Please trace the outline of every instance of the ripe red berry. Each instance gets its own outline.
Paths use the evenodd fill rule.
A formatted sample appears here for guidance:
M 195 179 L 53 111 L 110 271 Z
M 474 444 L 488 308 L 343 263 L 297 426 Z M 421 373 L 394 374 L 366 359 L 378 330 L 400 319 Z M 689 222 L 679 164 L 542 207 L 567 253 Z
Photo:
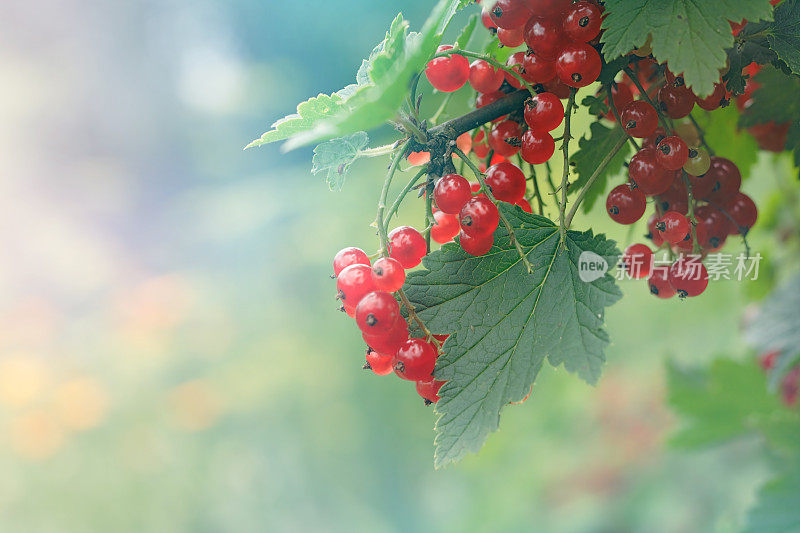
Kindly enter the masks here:
M 457 54 L 453 54 L 448 57 L 441 57 L 431 60 L 427 65 L 425 72 L 427 78 L 433 87 L 443 92 L 452 92 L 457 90 L 463 86 L 467 81 L 470 75 L 470 66 L 468 60 L 463 56 Z M 437 51 L 440 52 L 454 48 L 448 45 L 441 45 Z
M 556 77 L 552 80 L 543 84 L 544 88 L 546 91 L 554 94 L 563 100 L 568 98 L 570 94 L 571 88 Z
M 659 126 L 656 129 L 653 134 L 645 138 L 642 143 L 642 148 L 656 148 L 659 143 L 665 138 L 666 138 L 666 134 L 663 128 Z
M 497 36 L 500 43 L 509 48 L 515 48 L 521 46 L 524 42 L 524 25 L 523 25 L 513 29 L 499 28 L 497 32 Z
M 622 125 L 631 136 L 639 138 L 643 138 L 648 137 L 654 133 L 658 125 L 658 115 L 655 109 L 651 105 L 644 101 L 638 100 L 630 103 L 622 110 L 621 115 Z
M 706 177 L 713 182 L 711 192 L 701 197 L 722 206 L 726 206 L 731 202 L 739 191 L 741 184 L 741 174 L 738 168 L 731 160 L 715 156 L 711 158 L 711 165 Z
M 408 338 L 408 325 L 401 317 L 387 335 L 370 335 L 362 332 L 362 337 L 369 347 L 380 355 L 393 357 L 399 348 Z
M 488 142 L 492 149 L 498 154 L 504 157 L 509 157 L 514 155 L 520 150 L 522 131 L 519 124 L 511 120 L 506 120 L 494 126 L 490 133 Z
M 629 164 L 628 171 L 630 179 L 636 184 L 641 192 L 646 195 L 657 195 L 666 192 L 672 184 L 674 177 L 673 173 L 667 171 L 658 164 L 658 159 L 657 150 L 650 148 L 643 148 L 632 157 Z
M 696 229 L 698 236 L 698 242 L 703 249 L 713 251 L 721 248 L 725 242 L 729 232 L 730 222 L 721 211 L 709 205 L 706 205 L 695 208 L 695 216 L 698 222 Z
M 369 265 L 370 263 L 369 258 L 363 250 L 355 247 L 348 247 L 341 250 L 334 256 L 333 263 L 334 275 L 338 276 L 343 269 L 351 265 L 356 264 Z
M 459 215 L 461 231 L 475 237 L 485 237 L 486 235 L 493 234 L 499 223 L 499 213 L 497 207 L 486 197 L 481 195 L 470 199 L 464 206 Z
M 523 26 L 531 15 L 526 5 L 518 0 L 498 0 L 494 7 L 490 12 L 491 20 L 500 28 L 513 29 Z
M 558 97 L 552 93 L 545 92 L 536 95 L 526 100 L 524 108 L 524 118 L 530 129 L 536 132 L 549 132 L 557 128 L 564 121 L 564 106 Z
M 690 223 L 685 215 L 673 211 L 668 211 L 656 222 L 655 227 L 665 241 L 671 244 L 676 244 L 685 239 L 690 230 Z
M 631 189 L 628 184 L 623 184 L 614 188 L 608 195 L 606 204 L 608 213 L 613 220 L 621 224 L 632 224 L 641 218 L 646 209 L 646 200 L 644 194 L 638 189 Z
M 452 214 L 447 214 L 441 211 L 437 211 L 433 213 L 434 223 L 431 229 L 431 238 L 436 242 L 440 244 L 451 242 L 460 230 L 460 224 L 457 216 Z
M 612 86 L 612 96 L 614 105 L 619 113 L 630 103 L 634 101 L 633 93 L 628 85 L 624 83 L 617 83 Z M 609 105 L 609 109 L 605 116 L 605 118 L 612 121 L 616 121 L 616 116 L 610 106 L 607 95 L 604 102 Z
M 438 394 L 441 387 L 445 382 L 431 379 L 427 381 L 416 381 L 416 388 L 417 392 L 428 404 L 437 402 L 440 398 Z
M 456 174 L 447 174 L 439 179 L 436 183 L 434 191 L 434 199 L 438 208 L 445 213 L 450 214 L 457 214 L 463 206 L 471 197 L 470 186 L 468 181 L 463 176 Z
M 554 19 L 535 16 L 529 19 L 525 27 L 525 41 L 533 52 L 542 59 L 548 61 L 555 61 L 564 45 L 566 41 L 566 37 L 560 24 Z
M 369 348 L 368 347 L 365 356 L 366 362 L 365 369 L 370 369 L 374 374 L 382 376 L 387 375 L 393 371 L 393 356 L 388 356 L 382 355 Z
M 522 65 L 523 70 L 522 74 L 525 79 L 531 83 L 548 83 L 556 77 L 556 71 L 555 62 L 546 60 L 536 55 L 531 49 L 525 53 Z
M 372 271 L 370 266 L 361 264 L 353 264 L 342 270 L 337 278 L 337 284 L 338 298 L 342 301 L 344 305 L 351 308 L 355 308 L 364 296 L 376 289 L 372 276 Z
M 519 206 L 522 210 L 528 213 L 533 213 L 532 207 L 530 203 L 527 199 L 523 198 L 522 198 L 515 202 L 515 205 Z
M 469 78 L 469 82 L 473 89 L 481 93 L 489 93 L 498 91 L 505 78 L 503 71 L 495 67 L 483 60 L 477 59 L 470 64 Z
M 473 137 L 472 151 L 479 159 L 483 159 L 487 157 L 490 149 L 486 141 L 486 136 L 484 130 L 478 130 Z
M 757 217 L 757 209 L 756 205 L 750 197 L 738 191 L 733 200 L 728 207 L 728 213 L 736 224 L 731 224 L 731 233 L 739 234 L 743 229 L 746 233 L 756 223 Z
M 670 118 L 677 119 L 684 118 L 690 114 L 694 106 L 695 98 L 692 92 L 687 87 L 681 87 L 665 86 L 659 90 L 658 97 L 662 109 Z
M 388 335 L 400 316 L 400 310 L 396 298 L 389 293 L 382 291 L 374 291 L 364 296 L 360 301 L 356 308 L 356 323 L 363 333 L 377 336 L 384 335 Z
M 569 7 L 569 6 L 573 0 L 522 0 L 534 14 L 545 17 L 558 18 L 562 17 Z
M 462 231 L 459 234 L 459 242 L 463 250 L 469 254 L 475 256 L 483 255 L 489 251 L 493 245 L 493 234 L 481 235 L 474 237 Z
M 654 263 L 654 255 L 651 249 L 646 244 L 636 243 L 627 247 L 622 258 L 622 263 L 625 269 L 630 276 L 636 279 L 640 279 L 649 277 L 652 271 Z
M 489 30 L 495 32 L 499 29 L 492 19 L 490 10 L 484 7 L 481 11 L 481 21 L 484 26 Z
M 654 268 L 652 273 L 648 280 L 649 289 L 651 294 L 663 299 L 667 299 L 672 297 L 676 294 L 676 290 L 671 284 L 669 280 L 669 269 L 665 266 L 659 266 Z
M 710 111 L 716 110 L 717 108 L 727 106 L 729 101 L 724 83 L 716 83 L 714 86 L 714 91 L 708 96 L 704 98 L 697 98 L 696 101 L 698 106 L 705 110 Z
M 427 380 L 431 380 L 437 355 L 437 350 L 432 344 L 418 338 L 412 338 L 403 343 L 398 350 L 394 358 L 394 362 L 393 366 L 396 374 L 403 379 L 412 381 Z
M 563 23 L 563 27 L 566 34 L 569 38 L 575 41 L 588 42 L 595 38 L 599 33 L 602 21 L 602 15 L 598 6 L 591 2 L 583 0 L 571 5 L 567 11 Z
M 487 170 L 486 175 L 485 182 L 491 189 L 492 193 L 496 199 L 510 203 L 514 203 L 524 196 L 526 188 L 526 179 L 521 169 L 509 162 L 502 162 L 492 166 Z
M 389 252 L 390 256 L 400 262 L 403 267 L 407 269 L 412 268 L 418 265 L 427 252 L 427 246 L 425 240 L 417 230 L 408 226 L 401 226 L 391 231 L 388 236 L 389 242 Z
M 372 267 L 372 274 L 373 280 L 377 289 L 383 291 L 391 293 L 395 292 L 401 288 L 405 280 L 405 271 L 401 263 L 395 259 L 383 257 L 377 260 Z
M 688 158 L 689 149 L 686 143 L 679 137 L 674 135 L 665 138 L 660 141 L 657 146 L 657 158 L 659 165 L 666 169 L 674 171 L 682 169 Z
M 698 296 L 704 292 L 708 284 L 709 277 L 706 269 L 702 262 L 698 259 L 693 257 L 681 257 L 670 266 L 669 273 L 669 281 L 681 298 Z
M 556 72 L 559 79 L 564 83 L 572 87 L 579 88 L 587 86 L 597 80 L 601 70 L 602 62 L 599 54 L 593 47 L 585 43 L 573 43 L 561 49 L 556 62 Z
M 657 197 L 656 201 L 662 212 L 670 211 L 675 211 L 684 214 L 688 213 L 688 192 L 683 182 L 682 173 L 677 171 L 672 173 L 673 177 L 673 181 L 668 189 Z
M 555 150 L 555 142 L 549 132 L 536 132 L 532 130 L 527 130 L 522 137 L 522 143 L 520 155 L 525 161 L 533 165 L 545 163 L 551 158 Z
M 658 219 L 658 215 L 654 213 L 648 220 L 647 224 L 648 228 L 648 233 L 646 236 L 652 240 L 653 244 L 656 248 L 660 247 L 664 241 L 659 232 L 655 229 L 655 225 Z

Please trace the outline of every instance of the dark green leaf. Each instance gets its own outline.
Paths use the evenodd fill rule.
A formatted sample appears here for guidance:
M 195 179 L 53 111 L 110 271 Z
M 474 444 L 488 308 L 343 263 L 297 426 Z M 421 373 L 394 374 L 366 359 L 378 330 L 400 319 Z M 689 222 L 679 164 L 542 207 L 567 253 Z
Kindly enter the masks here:
M 603 160 L 625 137 L 623 130 L 615 125 L 612 129 L 598 122 L 593 122 L 590 127 L 590 137 L 584 137 L 578 142 L 579 150 L 575 152 L 571 159 L 578 178 L 570 187 L 571 191 L 577 191 L 584 186 Z M 624 164 L 631 150 L 630 144 L 625 144 L 600 174 L 592 187 L 588 190 L 582 206 L 584 212 L 590 211 L 598 196 L 604 191 L 606 180 L 620 174 L 624 168 Z
M 352 135 L 327 141 L 317 146 L 314 150 L 312 173 L 326 172 L 326 181 L 331 191 L 340 191 L 343 185 L 352 163 L 359 158 L 363 149 L 367 147 L 369 140 L 367 133 L 363 132 L 358 132 Z
M 595 96 L 591 95 L 587 95 L 582 99 L 581 105 L 588 108 L 589 113 L 596 116 L 605 116 L 609 111 L 609 107 L 604 100 Z
M 777 55 L 791 70 L 795 74 L 800 74 L 800 0 L 786 0 L 774 10 L 774 23 L 770 25 L 767 37 L 770 47 Z
M 593 384 L 599 377 L 609 339 L 603 327 L 605 308 L 619 300 L 621 294 L 612 277 L 606 274 L 590 282 L 581 281 L 578 270 L 579 258 L 584 251 L 592 252 L 608 264 L 615 264 L 619 255 L 614 242 L 591 233 L 569 232 L 563 243 L 558 227 L 546 218 L 525 213 L 519 208 L 504 204 L 501 208 L 513 227 L 517 238 L 535 271 L 529 275 L 502 224 L 495 234 L 495 245 L 485 256 L 474 257 L 466 253 L 456 244 L 447 245 L 423 259 L 426 270 L 410 273 L 405 286 L 407 294 L 432 332 L 450 334 L 439 359 L 435 375 L 446 382 L 440 392 L 441 400 L 437 403 L 436 446 L 435 463 L 437 467 L 458 460 L 470 451 L 478 451 L 491 431 L 497 430 L 501 409 L 510 402 L 520 400 L 528 394 L 545 358 L 555 367 L 562 366 Z

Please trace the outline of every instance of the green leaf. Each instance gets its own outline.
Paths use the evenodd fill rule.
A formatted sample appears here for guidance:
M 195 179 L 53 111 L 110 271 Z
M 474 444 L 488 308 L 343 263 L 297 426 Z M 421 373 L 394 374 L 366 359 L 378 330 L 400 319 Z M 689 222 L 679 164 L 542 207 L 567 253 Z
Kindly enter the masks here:
M 331 191 L 340 191 L 343 185 L 351 165 L 361 156 L 361 151 L 368 146 L 369 139 L 366 132 L 358 132 L 352 135 L 327 141 L 317 146 L 314 150 L 312 173 L 326 172 L 326 181 Z
M 740 125 L 749 126 L 773 121 L 777 123 L 781 123 L 800 120 L 800 78 L 786 75 L 776 68 L 770 67 L 764 67 L 754 79 L 762 86 L 753 92 L 753 102 L 741 116 Z
M 477 14 L 472 14 L 469 18 L 467 23 L 456 40 L 456 47 L 462 49 L 466 49 L 477 25 L 479 17 Z
M 369 82 L 378 83 L 390 72 L 396 60 L 403 54 L 408 34 L 409 23 L 403 19 L 402 14 L 398 14 L 398 16 L 394 19 L 378 52 L 373 51 L 366 67 L 368 74 Z
M 773 9 L 768 0 L 719 0 L 709 1 L 687 0 L 605 0 L 606 14 L 603 25 L 606 30 L 602 38 L 605 58 L 610 61 L 644 44 L 648 35 L 652 35 L 653 54 L 659 62 L 668 62 L 672 72 L 682 73 L 687 84 L 700 96 L 709 95 L 720 78 L 720 70 L 725 67 L 726 57 L 725 50 L 733 46 L 734 40 L 727 20 L 740 21 L 745 18 L 751 21 L 771 19 Z
M 795 533 L 800 532 L 800 507 L 798 503 L 800 499 L 800 467 L 796 464 L 788 467 L 782 465 L 784 471 L 776 478 L 769 482 L 759 490 L 755 506 L 748 513 L 747 526 L 743 533 Z
M 606 274 L 590 282 L 581 281 L 578 270 L 579 258 L 584 251 L 592 252 L 607 264 L 615 265 L 619 254 L 614 242 L 593 234 L 569 231 L 563 244 L 558 227 L 546 218 L 525 213 L 516 207 L 504 203 L 500 208 L 513 228 L 519 243 L 534 269 L 529 275 L 502 223 L 495 234 L 495 245 L 487 254 L 477 257 L 469 255 L 456 244 L 447 245 L 423 259 L 426 270 L 410 273 L 405 286 L 406 294 L 432 332 L 449 334 L 435 372 L 436 378 L 447 381 L 440 391 L 441 398 L 437 404 L 435 466 L 440 467 L 480 448 L 490 432 L 497 429 L 501 409 L 510 402 L 520 400 L 527 395 L 545 359 L 555 367 L 562 366 L 592 384 L 599 378 L 609 337 L 603 328 L 605 308 L 620 300 L 621 293 L 610 275 Z
M 604 100 L 595 96 L 591 95 L 587 95 L 582 99 L 581 105 L 588 108 L 588 112 L 593 115 L 598 116 L 605 116 L 609 111 L 609 107 Z
M 704 130 L 706 141 L 715 148 L 717 155 L 731 160 L 738 166 L 744 178 L 749 178 L 750 170 L 757 160 L 759 148 L 754 138 L 746 132 L 738 129 L 739 112 L 733 102 L 728 107 L 718 109 L 712 112 L 708 112 L 696 107 L 693 115 Z
M 740 32 L 735 46 L 727 50 L 729 65 L 728 71 L 723 77 L 727 89 L 735 95 L 744 94 L 746 78 L 742 71 L 745 67 L 754 62 L 762 66 L 775 60 L 777 55 L 770 49 L 765 33 L 770 22 L 760 22 L 758 23 L 748 23 Z
M 584 186 L 606 156 L 625 136 L 623 130 L 616 126 L 609 128 L 598 122 L 593 122 L 590 127 L 590 137 L 583 137 L 578 144 L 579 148 L 570 159 L 579 178 L 570 187 L 571 191 L 577 191 Z M 630 144 L 625 144 L 600 174 L 594 184 L 587 192 L 582 206 L 583 212 L 589 212 L 600 194 L 605 190 L 605 183 L 608 178 L 619 175 L 622 171 L 631 149 Z
M 767 37 L 770 47 L 777 55 L 779 59 L 786 63 L 794 74 L 800 74 L 800 0 L 787 0 L 780 5 L 776 7 L 774 14 L 774 23 L 770 25 Z

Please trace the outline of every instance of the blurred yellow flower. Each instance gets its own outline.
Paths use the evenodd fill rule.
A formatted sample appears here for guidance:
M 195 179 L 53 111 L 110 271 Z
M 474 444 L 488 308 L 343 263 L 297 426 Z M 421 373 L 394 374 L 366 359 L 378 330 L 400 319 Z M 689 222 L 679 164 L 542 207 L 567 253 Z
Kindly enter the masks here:
M 96 379 L 89 377 L 82 377 L 60 384 L 53 393 L 53 410 L 60 421 L 66 428 L 76 430 L 84 430 L 97 426 L 104 418 L 108 409 L 109 399 L 107 391 Z
M 29 404 L 37 399 L 52 380 L 50 369 L 39 359 L 27 354 L 18 354 L 0 361 L 0 403 L 4 406 L 18 408 Z
M 40 460 L 48 458 L 58 451 L 63 446 L 65 439 L 65 434 L 64 430 L 52 413 L 44 409 L 39 408 L 16 416 L 12 419 L 9 426 L 10 441 L 12 449 L 22 456 L 34 460 Z

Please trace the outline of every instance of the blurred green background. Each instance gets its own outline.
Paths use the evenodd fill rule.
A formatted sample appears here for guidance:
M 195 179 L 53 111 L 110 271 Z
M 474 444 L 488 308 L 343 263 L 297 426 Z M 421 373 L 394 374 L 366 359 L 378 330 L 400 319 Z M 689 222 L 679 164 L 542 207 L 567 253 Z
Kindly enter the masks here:
M 481 454 L 438 472 L 432 469 L 433 415 L 407 382 L 362 371 L 363 346 L 356 328 L 336 307 L 329 259 L 344 245 L 375 249 L 374 231 L 369 227 L 385 166 L 384 160 L 358 163 L 342 193 L 329 193 L 322 177 L 310 175 L 310 149 L 281 154 L 278 145 L 245 152 L 241 148 L 304 98 L 346 86 L 399 9 L 418 29 L 432 4 L 428 1 L 377 2 L 373 0 L 282 2 L 271 0 L 105 2 L 97 0 L 63 0 L 59 2 L 3 2 L 0 11 L 0 331 L 0 532 L 490 531 L 605 532 L 735 531 L 766 472 L 747 442 L 699 453 L 672 452 L 665 443 L 676 422 L 665 405 L 664 364 L 668 357 L 697 366 L 717 355 L 747 355 L 737 331 L 748 294 L 739 283 L 715 283 L 704 297 L 684 302 L 655 300 L 642 282 L 621 282 L 626 298 L 608 312 L 611 339 L 605 375 L 595 389 L 553 368 L 544 368 L 529 403 L 505 410 L 500 431 L 490 437 Z M 763 156 L 744 190 L 763 201 L 774 177 L 788 172 L 782 160 Z M 614 228 L 602 213 L 575 222 L 608 232 L 625 247 L 645 231 Z M 420 224 L 422 208 L 404 210 L 402 221 Z

